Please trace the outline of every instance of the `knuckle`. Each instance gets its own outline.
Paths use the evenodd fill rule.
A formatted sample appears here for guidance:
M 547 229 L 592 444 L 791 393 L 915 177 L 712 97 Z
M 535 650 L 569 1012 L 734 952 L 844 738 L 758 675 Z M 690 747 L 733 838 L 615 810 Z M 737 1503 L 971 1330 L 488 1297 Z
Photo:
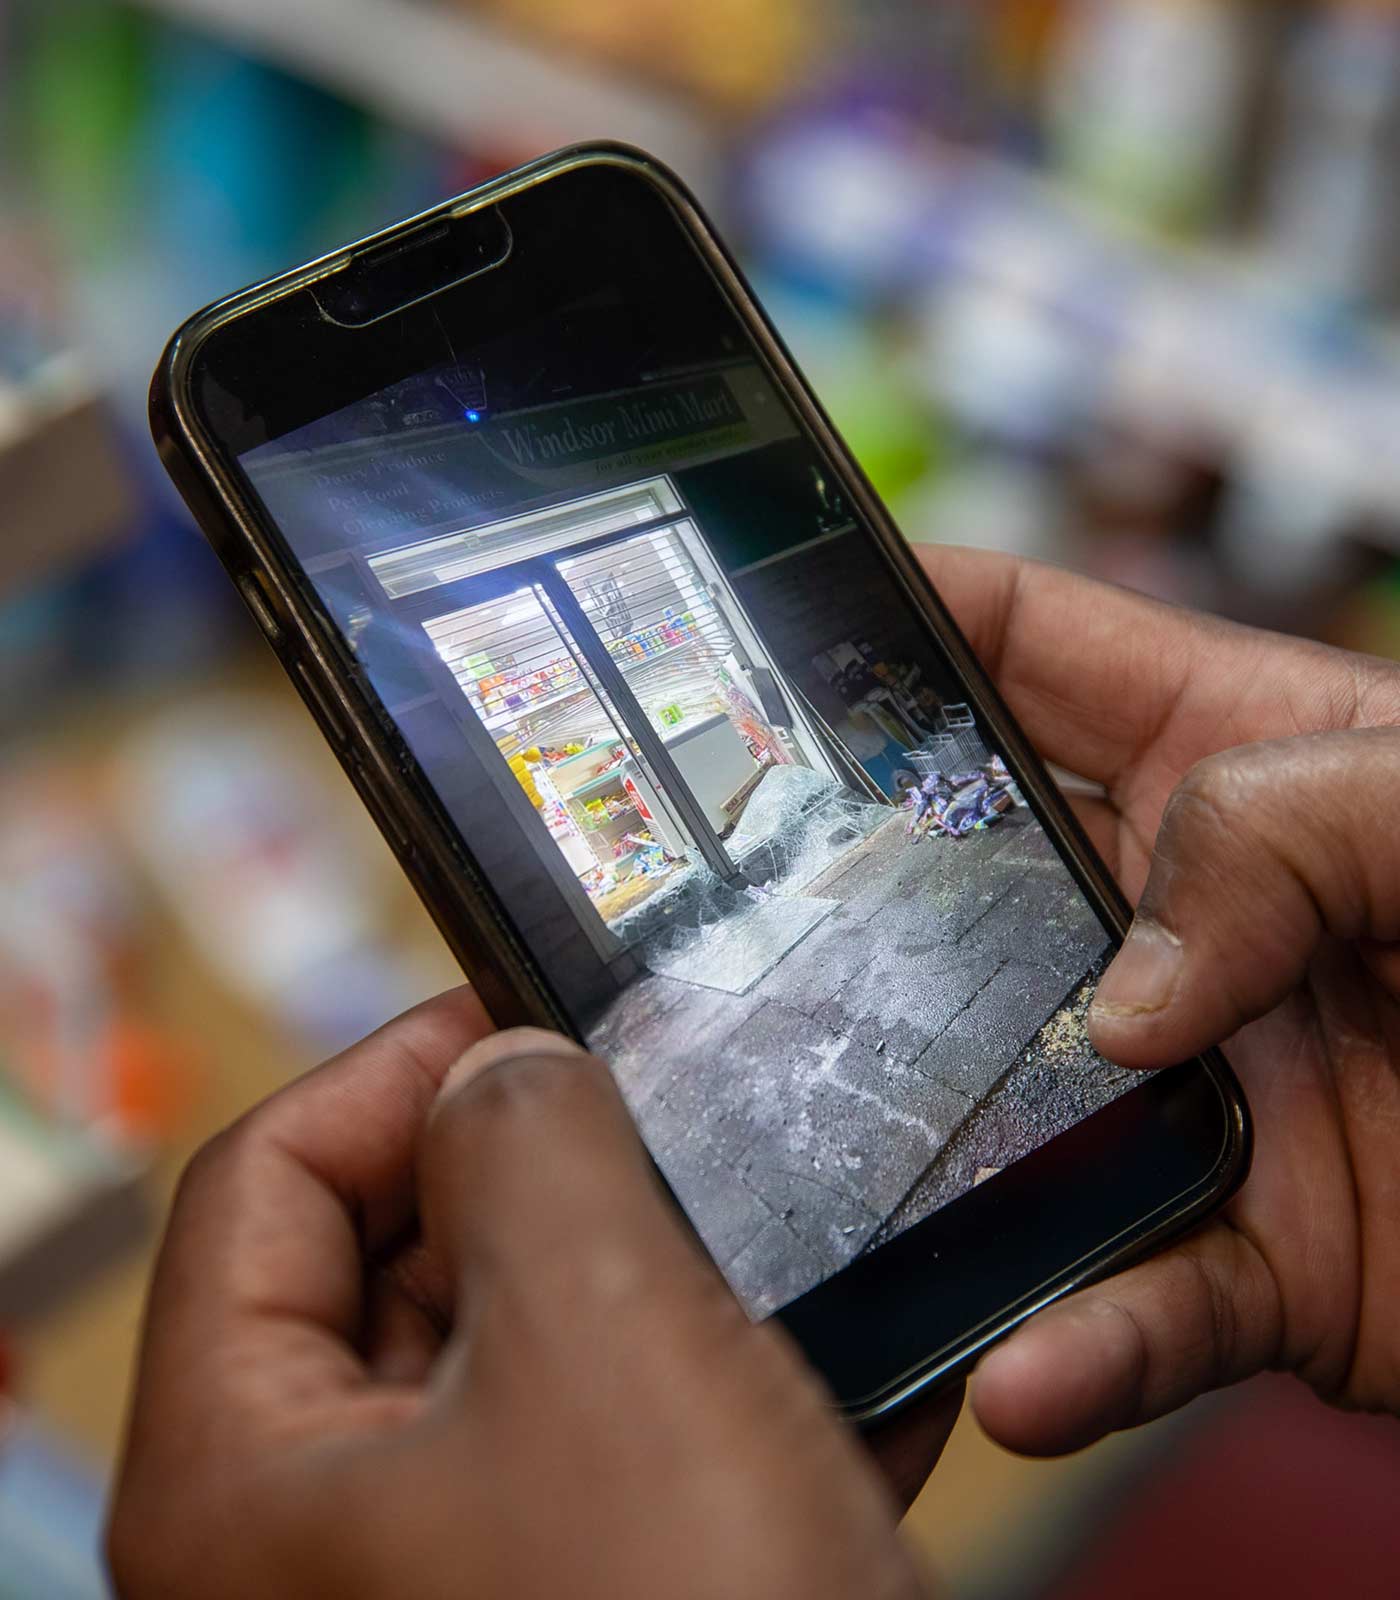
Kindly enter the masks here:
M 1237 808 L 1242 798 L 1242 791 L 1246 785 L 1245 760 L 1238 751 L 1227 751 L 1207 757 L 1198 762 L 1188 771 L 1175 792 L 1173 811 L 1178 813 L 1188 810 L 1202 810 L 1212 816 L 1220 816 Z
M 1226 886 L 1238 896 L 1249 895 L 1261 916 L 1266 904 L 1278 912 L 1288 909 L 1297 878 L 1289 833 L 1300 825 L 1286 807 L 1298 797 L 1299 781 L 1293 754 L 1271 745 L 1242 746 L 1204 759 L 1188 772 L 1171 799 L 1164 817 L 1157 853 L 1166 861 L 1176 893 L 1187 892 L 1203 909 L 1210 904 L 1212 918 L 1232 917 L 1239 907 L 1234 899 L 1220 896 Z
M 569 1114 L 595 1105 L 611 1085 L 606 1068 L 595 1057 L 552 1055 L 530 1052 L 495 1063 L 446 1098 L 439 1108 L 440 1114 L 460 1117 L 481 1124 L 506 1124 L 524 1120 L 536 1124 L 543 1115 Z
M 197 1203 L 200 1197 L 217 1183 L 228 1159 L 228 1130 L 224 1130 L 207 1139 L 186 1162 L 176 1186 L 173 1209 L 178 1213 Z
M 207 1139 L 188 1160 L 177 1183 L 172 1211 L 177 1216 L 204 1203 L 210 1195 L 221 1195 L 238 1185 L 242 1174 L 251 1167 L 255 1150 L 260 1141 L 257 1112 L 252 1112 Z
M 1223 1381 L 1233 1355 L 1236 1342 L 1234 1308 L 1231 1296 L 1214 1265 L 1198 1250 L 1187 1250 L 1182 1253 L 1186 1271 L 1195 1288 L 1199 1312 L 1201 1345 L 1207 1365 L 1207 1376 L 1211 1382 Z
M 1400 664 L 1363 657 L 1354 666 L 1356 686 L 1353 725 L 1389 728 L 1400 726 Z
M 1195 852 L 1217 841 L 1267 838 L 1273 833 L 1277 819 L 1277 797 L 1285 785 L 1286 756 L 1276 745 L 1243 745 L 1205 757 L 1187 771 L 1168 801 L 1163 814 L 1161 844 L 1169 853 Z

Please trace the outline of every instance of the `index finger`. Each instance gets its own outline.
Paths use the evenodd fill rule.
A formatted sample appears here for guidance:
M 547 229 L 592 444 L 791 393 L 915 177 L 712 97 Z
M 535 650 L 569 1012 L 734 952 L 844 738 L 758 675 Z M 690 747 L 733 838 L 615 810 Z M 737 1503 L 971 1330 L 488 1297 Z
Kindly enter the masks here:
M 919 546 L 916 553 L 939 594 L 1040 754 L 1075 773 L 1111 787 L 1169 725 L 1208 648 L 1216 671 L 1232 675 L 1227 656 L 1252 635 L 1119 588 L 1038 563 L 992 552 L 943 546 Z
M 364 1382 L 364 1368 L 353 1348 L 362 1311 L 365 1255 L 394 1240 L 413 1214 L 415 1145 L 442 1081 L 462 1052 L 492 1029 L 481 1002 L 466 988 L 427 1001 L 261 1104 L 200 1152 L 182 1180 L 150 1293 L 135 1426 L 186 1427 L 230 1400 L 243 1415 L 274 1414 L 285 1421 L 295 1405 Z

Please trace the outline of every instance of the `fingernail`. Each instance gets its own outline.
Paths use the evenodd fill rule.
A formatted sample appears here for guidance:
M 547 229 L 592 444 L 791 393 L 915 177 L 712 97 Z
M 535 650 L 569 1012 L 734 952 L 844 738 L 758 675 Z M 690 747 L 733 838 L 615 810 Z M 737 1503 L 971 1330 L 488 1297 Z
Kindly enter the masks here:
M 1183 960 L 1181 940 L 1149 917 L 1135 920 L 1123 947 L 1099 984 L 1090 1008 L 1090 1019 L 1121 1021 L 1150 1016 L 1160 1012 L 1172 1001 L 1178 984 Z
M 522 1058 L 572 1058 L 587 1055 L 580 1045 L 563 1035 L 540 1028 L 520 1027 L 493 1034 L 475 1044 L 449 1070 L 439 1092 L 441 1098 L 448 1095 L 463 1084 L 504 1063 Z

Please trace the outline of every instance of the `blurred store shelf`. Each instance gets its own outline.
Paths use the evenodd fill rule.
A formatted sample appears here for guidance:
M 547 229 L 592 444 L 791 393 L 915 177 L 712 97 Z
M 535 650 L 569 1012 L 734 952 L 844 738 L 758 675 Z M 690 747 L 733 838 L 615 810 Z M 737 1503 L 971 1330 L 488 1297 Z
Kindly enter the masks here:
M 102 1479 L 66 1440 L 55 1437 L 39 1419 L 0 1399 L 0 1594 L 20 1600 L 41 1596 L 46 1600 L 111 1600 L 100 1554 L 106 1494 Z
M 140 0 L 149 9 L 196 28 L 335 91 L 372 110 L 453 145 L 509 151 L 521 156 L 586 139 L 608 138 L 639 145 L 675 167 L 703 195 L 714 194 L 717 129 L 699 111 L 664 92 L 517 40 L 465 13 L 419 0 L 166 0 Z
M 10 1328 L 27 1324 L 49 1312 L 96 1272 L 125 1256 L 142 1238 L 149 1222 L 142 1184 L 143 1162 L 120 1151 L 95 1134 L 58 1128 L 36 1117 L 0 1084 L 0 1325 Z
M 64 891 L 98 949 L 73 972 L 46 974 L 51 1000 L 24 1012 L 4 987 L 16 975 L 0 927 L 0 1197 L 0 1219 L 11 1215 L 9 1130 L 17 1120 L 27 1124 L 26 1166 L 57 1140 L 69 1159 L 57 1173 L 36 1175 L 55 1203 L 32 1211 L 37 1249 L 16 1250 L 10 1270 L 0 1237 L 0 1333 L 12 1337 L 15 1394 L 98 1465 L 114 1458 L 157 1231 L 185 1162 L 206 1139 L 357 1033 L 460 980 L 459 970 L 282 674 L 249 632 L 250 653 L 177 683 L 112 694 L 52 720 L 44 735 L 30 740 L 10 782 L 26 786 L 8 808 L 0 785 L 0 907 L 17 907 L 37 959 L 61 944 L 41 931 L 45 912 L 60 916 Z M 301 1004 L 278 1005 L 279 995 L 248 981 L 249 954 L 239 948 L 249 892 L 262 894 L 266 943 L 283 939 L 284 963 L 302 978 Z M 351 957 L 372 937 L 382 951 L 346 973 L 338 1001 L 306 963 L 328 937 Z M 339 876 L 324 905 L 344 926 L 328 932 L 314 885 L 308 891 L 305 807 Z M 65 1017 L 64 1044 L 85 1024 L 96 1035 L 59 1071 L 39 1045 L 33 1015 Z M 178 783 L 171 768 L 147 815 L 137 810 L 140 757 L 179 762 L 183 753 L 190 769 Z M 197 866 L 186 853 L 200 824 L 216 829 Z M 179 742 L 198 713 L 204 713 L 202 746 Z M 269 852 L 282 851 L 276 905 Z M 229 751 L 244 749 L 243 772 L 230 775 Z M 220 804 L 217 818 L 198 804 L 200 791 Z M 235 853 L 244 882 L 230 876 Z
M 915 310 L 908 364 L 916 385 L 971 426 L 1015 435 L 1023 412 L 1026 428 L 1072 430 L 1104 416 L 1143 423 L 1188 445 L 1205 441 L 1231 457 L 1317 484 L 1354 516 L 1372 516 L 1400 542 L 1400 330 L 1360 319 L 1326 300 L 1274 255 L 1170 242 L 998 157 L 895 140 L 857 128 L 831 128 L 820 151 L 810 132 L 768 144 L 750 163 L 751 222 L 770 254 L 851 294 L 909 305 Z M 1051 387 L 1062 391 L 1064 404 L 1046 403 Z M 1016 439 L 1033 447 L 1054 441 Z
M 4 505 L 6 537 L 0 544 L 0 595 L 6 595 L 91 560 L 129 529 L 133 506 L 130 469 L 117 443 L 107 405 L 71 361 L 59 357 L 23 386 L 0 385 L 0 505 Z

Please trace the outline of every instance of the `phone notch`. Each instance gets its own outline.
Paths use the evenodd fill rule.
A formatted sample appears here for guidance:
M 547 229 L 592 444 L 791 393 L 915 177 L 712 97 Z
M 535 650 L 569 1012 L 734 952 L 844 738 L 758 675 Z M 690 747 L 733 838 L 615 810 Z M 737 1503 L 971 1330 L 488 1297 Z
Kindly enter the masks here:
M 431 219 L 408 231 L 351 255 L 345 266 L 314 285 L 310 292 L 323 317 L 340 326 L 354 328 L 368 327 L 456 285 L 502 265 L 511 254 L 512 233 L 499 207 L 489 206 L 467 212 Z

